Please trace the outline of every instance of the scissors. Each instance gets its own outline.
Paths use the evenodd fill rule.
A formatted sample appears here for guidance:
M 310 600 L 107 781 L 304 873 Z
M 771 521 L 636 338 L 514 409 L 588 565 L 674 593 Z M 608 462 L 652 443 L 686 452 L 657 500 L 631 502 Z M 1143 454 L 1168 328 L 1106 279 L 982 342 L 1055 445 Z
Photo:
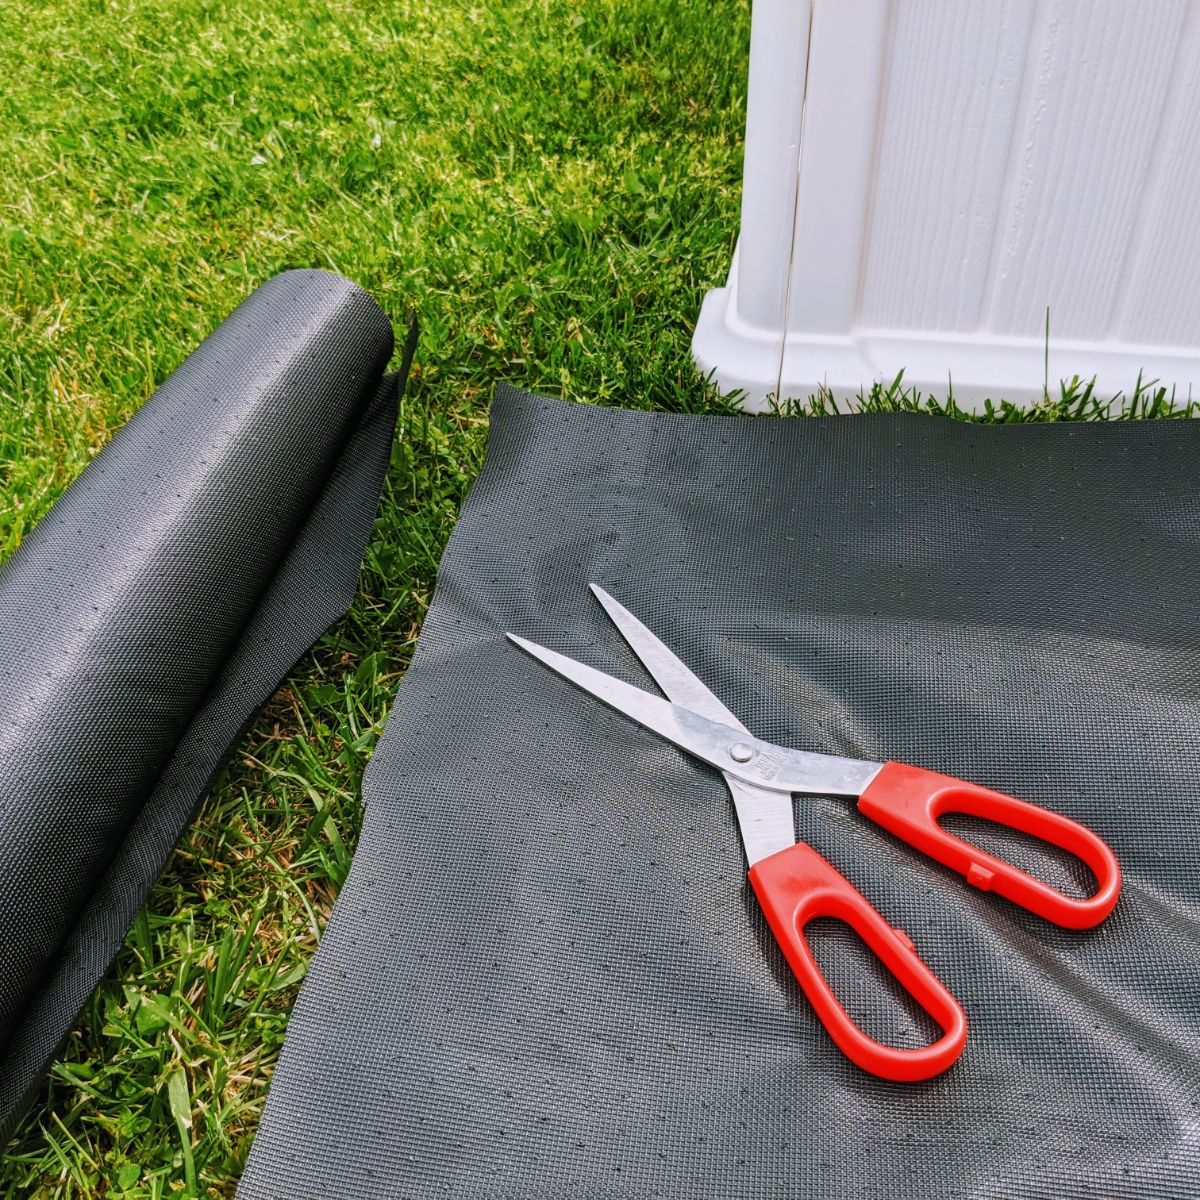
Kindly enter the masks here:
M 908 1082 L 931 1078 L 947 1070 L 961 1055 L 967 1039 L 967 1020 L 959 1003 L 918 955 L 906 933 L 891 926 L 869 901 L 814 848 L 796 839 L 791 794 L 857 797 L 857 810 L 901 840 L 962 875 L 976 888 L 995 893 L 1059 926 L 1080 930 L 1096 926 L 1113 910 L 1121 888 L 1121 870 L 1110 848 L 1091 830 L 1059 814 L 969 782 L 899 762 L 871 762 L 781 747 L 754 737 L 682 661 L 638 619 L 597 584 L 590 587 L 634 653 L 667 696 L 666 700 L 512 633 L 506 636 L 555 672 L 702 761 L 721 769 L 732 796 L 749 866 L 748 876 L 773 935 L 823 1026 L 841 1051 L 862 1070 L 889 1080 Z M 803 931 L 808 922 L 825 916 L 840 919 L 855 930 L 893 976 L 942 1031 L 940 1038 L 920 1048 L 895 1048 L 870 1037 L 849 1016 L 818 965 Z M 942 828 L 937 820 L 950 812 L 987 819 L 1038 838 L 1081 859 L 1096 877 L 1097 891 L 1086 899 L 1073 898 Z

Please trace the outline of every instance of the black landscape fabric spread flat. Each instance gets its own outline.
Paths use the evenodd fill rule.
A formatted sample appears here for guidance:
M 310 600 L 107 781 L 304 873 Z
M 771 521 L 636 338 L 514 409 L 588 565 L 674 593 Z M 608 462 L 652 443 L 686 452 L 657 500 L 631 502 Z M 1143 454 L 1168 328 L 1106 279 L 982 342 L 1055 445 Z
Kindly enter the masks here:
M 980 426 L 915 414 L 781 420 L 656 414 L 571 405 L 500 387 L 493 410 L 488 457 L 444 556 L 433 605 L 364 785 L 365 823 L 352 869 L 299 1000 L 240 1192 L 241 1200 L 412 1197 L 1188 1197 L 1200 1190 L 1200 422 Z M 650 682 L 588 590 L 596 581 L 638 613 L 761 738 L 875 761 L 891 757 L 964 777 L 1054 809 L 1093 828 L 1115 849 L 1126 877 L 1114 914 L 1091 931 L 1062 930 L 978 890 L 855 816 L 846 800 L 796 798 L 797 830 L 904 931 L 966 1008 L 972 1032 L 962 1060 L 926 1084 L 891 1084 L 861 1073 L 832 1046 L 782 960 L 749 889 L 730 798 L 720 776 L 553 675 L 503 637 L 509 629 L 644 687 Z M 837 926 L 813 931 L 819 958 L 858 1019 L 903 1046 L 931 1034 Z M 1019 840 L 964 830 L 1063 887 L 1084 885 L 1055 859 L 1038 860 Z
M 284 272 L 259 288 L 170 376 L 61 497 L 0 570 L 0 1140 L 12 1129 L 80 1009 L 107 968 L 175 841 L 242 728 L 303 653 L 351 604 L 392 446 L 398 396 L 414 348 L 412 327 L 399 374 L 383 374 L 394 349 L 390 322 L 374 300 L 354 284 L 324 271 Z

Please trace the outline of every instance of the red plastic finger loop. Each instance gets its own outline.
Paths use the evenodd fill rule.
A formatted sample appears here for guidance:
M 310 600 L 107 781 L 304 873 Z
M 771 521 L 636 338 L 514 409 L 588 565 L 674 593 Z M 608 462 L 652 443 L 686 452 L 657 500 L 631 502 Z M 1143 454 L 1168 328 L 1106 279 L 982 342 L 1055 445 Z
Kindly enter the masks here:
M 928 1079 L 945 1071 L 962 1055 L 968 1028 L 962 1008 L 917 954 L 910 939 L 901 931 L 895 930 L 845 877 L 808 845 L 800 843 L 753 864 L 748 876 L 774 935 L 807 998 L 834 1042 L 853 1063 L 871 1074 L 893 1081 L 910 1082 Z M 942 1030 L 942 1036 L 927 1046 L 911 1049 L 894 1048 L 869 1036 L 854 1021 L 838 999 L 816 961 L 803 931 L 808 922 L 819 917 L 833 917 L 849 924 L 908 993 Z
M 1076 929 L 1090 928 L 1104 920 L 1116 903 L 1121 889 L 1121 870 L 1109 846 L 1091 830 L 1063 816 L 999 792 L 938 773 L 900 763 L 887 762 L 858 800 L 859 810 L 877 824 L 930 857 L 965 876 L 972 885 L 997 894 L 1059 926 Z M 937 823 L 946 813 L 959 813 L 992 821 L 1030 835 L 1076 856 L 1087 865 L 1097 880 L 1097 891 L 1087 899 L 1070 897 L 1024 871 L 951 834 Z

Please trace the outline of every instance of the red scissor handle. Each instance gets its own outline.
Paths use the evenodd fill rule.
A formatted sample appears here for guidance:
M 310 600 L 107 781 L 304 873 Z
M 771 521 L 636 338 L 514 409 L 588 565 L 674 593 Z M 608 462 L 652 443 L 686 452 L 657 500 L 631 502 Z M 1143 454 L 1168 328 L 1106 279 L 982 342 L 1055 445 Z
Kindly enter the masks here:
M 753 864 L 748 876 L 774 935 L 808 999 L 833 1041 L 851 1061 L 868 1073 L 901 1083 L 927 1079 L 946 1071 L 960 1057 L 968 1034 L 964 1010 L 917 954 L 908 935 L 892 927 L 852 884 L 810 846 L 801 842 Z M 872 1038 L 856 1024 L 839 1001 L 817 963 L 803 931 L 807 922 L 824 916 L 839 919 L 851 926 L 900 984 L 942 1030 L 942 1037 L 929 1045 L 914 1049 L 893 1048 Z
M 1121 887 L 1121 870 L 1110 848 L 1094 832 L 1061 815 L 998 792 L 945 775 L 896 762 L 887 762 L 862 794 L 857 807 L 867 817 L 928 856 L 965 876 L 972 885 L 997 894 L 1059 926 L 1075 929 L 1091 928 L 1103 920 L 1115 906 Z M 1089 867 L 1098 882 L 1097 892 L 1087 899 L 1071 898 L 1025 872 L 942 829 L 937 819 L 948 813 L 960 813 L 992 821 L 1029 834 L 1078 857 Z

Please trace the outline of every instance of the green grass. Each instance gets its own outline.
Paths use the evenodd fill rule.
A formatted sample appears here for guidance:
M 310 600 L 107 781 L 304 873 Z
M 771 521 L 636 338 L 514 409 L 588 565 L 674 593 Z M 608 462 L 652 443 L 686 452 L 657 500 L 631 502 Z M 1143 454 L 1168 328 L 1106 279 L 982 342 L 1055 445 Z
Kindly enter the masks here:
M 0 0 L 0 506 L 0 557 L 11 550 L 114 430 L 250 288 L 286 266 L 326 265 L 367 286 L 398 322 L 416 306 L 424 331 L 375 538 L 368 551 L 358 603 L 266 708 L 178 848 L 118 960 L 80 1019 L 43 1094 L 0 1163 L 0 1196 L 231 1196 L 258 1121 L 290 1008 L 351 857 L 359 819 L 358 784 L 415 641 L 458 506 L 481 462 L 489 391 L 498 378 L 574 399 L 691 411 L 724 409 L 691 368 L 687 344 L 703 291 L 724 279 L 736 230 L 749 10 L 746 0 L 699 4 L 653 0 L 505 0 L 491 4 L 185 0 Z M 1087 384 L 1074 381 L 1029 414 L 998 405 L 985 420 L 1056 419 L 1103 415 Z M 907 392 L 900 379 L 863 397 L 864 408 L 955 407 Z M 1142 416 L 1170 412 L 1170 398 L 1153 386 L 1136 396 Z

